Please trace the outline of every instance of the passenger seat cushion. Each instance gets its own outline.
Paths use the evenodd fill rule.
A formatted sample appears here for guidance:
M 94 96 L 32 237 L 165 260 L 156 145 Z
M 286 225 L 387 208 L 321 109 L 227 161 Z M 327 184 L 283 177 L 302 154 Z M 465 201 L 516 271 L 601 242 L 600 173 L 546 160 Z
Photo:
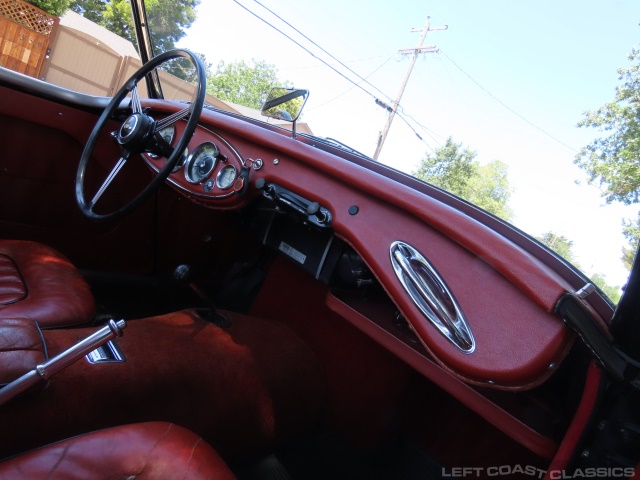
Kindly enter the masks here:
M 0 387 L 18 378 L 46 360 L 46 352 L 43 338 L 40 329 L 35 321 L 25 318 L 0 319 Z
M 0 278 L 2 279 L 2 283 L 0 283 L 0 305 L 6 305 L 14 303 L 24 299 L 27 295 L 26 286 L 17 266 L 14 262 L 12 258 L 4 254 L 0 254 Z
M 4 480 L 102 480 L 110 479 L 163 480 L 230 480 L 236 478 L 213 448 L 192 432 L 174 424 L 161 422 L 149 422 L 122 426 L 86 434 L 43 447 L 0 463 L 0 477 Z
M 89 286 L 80 273 L 70 261 L 60 253 L 49 247 L 35 242 L 16 240 L 0 240 L 0 318 L 32 318 L 43 328 L 82 324 L 91 320 L 95 313 L 95 303 Z

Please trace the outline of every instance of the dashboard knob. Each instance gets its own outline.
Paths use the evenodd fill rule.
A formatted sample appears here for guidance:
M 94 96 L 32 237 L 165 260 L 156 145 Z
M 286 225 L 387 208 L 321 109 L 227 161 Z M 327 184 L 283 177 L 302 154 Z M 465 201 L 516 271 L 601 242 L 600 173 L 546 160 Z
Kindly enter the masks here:
M 311 202 L 307 207 L 307 213 L 310 215 L 317 215 L 317 214 L 320 210 L 320 206 L 318 202 Z
M 190 279 L 191 275 L 191 269 L 189 265 L 182 264 L 176 267 L 173 274 L 174 279 L 179 282 L 186 282 Z

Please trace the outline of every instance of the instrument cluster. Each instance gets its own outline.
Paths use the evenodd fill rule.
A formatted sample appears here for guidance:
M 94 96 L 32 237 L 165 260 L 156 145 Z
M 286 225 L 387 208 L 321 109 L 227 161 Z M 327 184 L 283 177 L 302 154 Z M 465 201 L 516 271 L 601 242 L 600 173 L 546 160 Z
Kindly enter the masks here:
M 230 143 L 216 133 L 202 127 L 198 127 L 187 148 L 167 179 L 171 184 L 184 192 L 205 199 L 221 199 L 231 197 L 237 188 L 242 186 L 240 175 L 241 170 L 244 163 L 240 155 Z M 183 121 L 162 129 L 159 133 L 163 140 L 173 147 L 178 141 L 178 137 L 182 132 L 184 125 Z M 166 158 L 146 151 L 143 156 L 154 170 L 159 171 L 164 165 Z

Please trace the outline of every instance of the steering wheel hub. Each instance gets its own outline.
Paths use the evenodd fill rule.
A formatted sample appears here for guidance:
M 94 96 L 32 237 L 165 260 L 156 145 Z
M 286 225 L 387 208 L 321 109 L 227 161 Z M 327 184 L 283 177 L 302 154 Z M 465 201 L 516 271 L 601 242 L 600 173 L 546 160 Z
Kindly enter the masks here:
M 204 102 L 206 91 L 206 74 L 202 62 L 198 56 L 187 50 L 172 50 L 156 56 L 139 69 L 121 88 L 114 96 L 100 116 L 89 137 L 82 153 L 76 175 L 76 201 L 82 213 L 89 218 L 103 221 L 117 219 L 141 203 L 156 190 L 167 178 L 180 159 L 197 126 Z M 166 62 L 178 58 L 189 59 L 197 72 L 197 83 L 193 101 L 190 106 L 179 111 L 158 122 L 144 113 L 137 90 L 138 83 L 154 70 Z M 98 213 L 93 209 L 111 185 L 128 160 L 133 156 L 141 153 L 150 148 L 156 149 L 167 158 L 165 165 L 145 187 L 118 209 L 105 213 Z M 103 129 L 107 123 L 117 116 L 116 111 L 121 109 L 128 94 L 131 98 L 130 103 L 131 113 L 124 122 L 115 136 L 116 141 L 122 148 L 121 156 L 92 197 L 85 192 L 85 181 L 88 165 Z M 163 149 L 155 137 L 162 129 L 188 116 L 181 136 L 172 149 L 167 145 Z
M 138 125 L 138 115 L 134 114 L 129 117 L 124 123 L 121 127 L 119 133 L 119 142 L 122 144 L 126 142 L 128 138 L 130 138 L 135 132 Z
M 139 152 L 143 150 L 153 129 L 154 122 L 151 118 L 144 114 L 137 113 L 130 115 L 122 125 L 118 133 L 117 139 L 118 143 L 132 152 Z

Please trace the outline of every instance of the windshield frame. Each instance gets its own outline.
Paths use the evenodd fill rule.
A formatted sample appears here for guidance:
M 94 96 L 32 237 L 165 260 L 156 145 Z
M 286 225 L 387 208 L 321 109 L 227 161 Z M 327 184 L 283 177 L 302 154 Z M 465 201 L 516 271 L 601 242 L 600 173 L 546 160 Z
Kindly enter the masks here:
M 130 4 L 131 6 L 136 39 L 138 44 L 138 49 L 142 63 L 145 64 L 151 60 L 155 55 L 149 27 L 149 23 L 147 18 L 145 0 L 131 0 Z M 159 76 L 157 70 L 154 70 L 146 76 L 146 83 L 149 97 L 155 99 L 164 99 Z

